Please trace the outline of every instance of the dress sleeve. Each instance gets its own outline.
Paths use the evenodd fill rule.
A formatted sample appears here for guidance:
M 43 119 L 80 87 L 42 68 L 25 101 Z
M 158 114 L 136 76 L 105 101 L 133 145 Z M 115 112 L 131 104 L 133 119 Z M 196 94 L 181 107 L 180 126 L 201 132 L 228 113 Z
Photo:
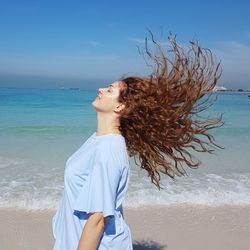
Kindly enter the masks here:
M 83 212 L 87 213 L 98 212 L 103 212 L 103 217 L 114 215 L 115 211 L 117 191 L 121 175 L 121 170 L 118 163 L 115 158 L 111 155 L 104 157 L 98 157 L 94 165 L 92 170 L 81 188 L 79 193 L 73 206 L 74 212 L 78 217 Z

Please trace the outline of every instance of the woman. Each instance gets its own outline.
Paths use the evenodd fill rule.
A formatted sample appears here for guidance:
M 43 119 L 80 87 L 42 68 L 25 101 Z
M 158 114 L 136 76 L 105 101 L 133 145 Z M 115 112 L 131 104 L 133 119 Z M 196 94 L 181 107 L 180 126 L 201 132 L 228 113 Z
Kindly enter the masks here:
M 185 175 L 185 171 L 182 167 L 182 162 L 191 168 L 197 168 L 200 162 L 193 162 L 192 156 L 186 148 L 191 148 L 198 152 L 205 152 L 212 153 L 213 151 L 204 145 L 222 148 L 214 143 L 214 138 L 205 131 L 223 125 L 221 118 L 207 119 L 194 119 L 197 114 L 210 106 L 203 106 L 209 98 L 199 103 L 200 99 L 213 90 L 219 77 L 218 73 L 219 63 L 214 71 L 212 55 L 209 50 L 204 50 L 206 54 L 204 55 L 201 48 L 192 42 L 192 47 L 188 54 L 178 46 L 174 38 L 170 40 L 174 57 L 173 63 L 165 55 L 162 48 L 151 36 L 159 54 L 154 56 L 148 49 L 146 38 L 146 53 L 155 65 L 153 72 L 147 77 L 134 76 L 123 78 L 104 88 L 99 88 L 99 94 L 92 103 L 97 113 L 97 131 L 91 135 L 77 151 L 67 160 L 64 178 L 65 187 L 60 205 L 53 219 L 53 232 L 55 239 L 54 250 L 91 250 L 98 249 L 133 250 L 131 232 L 124 220 L 122 204 L 128 186 L 130 174 L 129 156 L 139 155 L 141 168 L 145 169 L 153 182 L 160 190 L 160 171 L 174 179 L 175 175 Z M 203 141 L 196 136 L 205 136 L 210 142 Z M 168 62 L 172 63 L 172 69 L 168 74 Z M 190 51 L 194 53 L 192 58 Z

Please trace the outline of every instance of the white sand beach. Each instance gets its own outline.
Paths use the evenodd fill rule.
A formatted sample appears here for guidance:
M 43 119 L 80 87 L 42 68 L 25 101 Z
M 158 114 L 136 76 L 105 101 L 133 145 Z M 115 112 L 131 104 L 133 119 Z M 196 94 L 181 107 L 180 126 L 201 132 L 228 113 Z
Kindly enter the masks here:
M 130 227 L 133 239 L 134 250 L 234 250 L 245 250 L 249 249 L 250 243 L 250 206 L 225 206 L 217 207 L 181 205 L 177 206 L 159 206 L 131 209 L 124 207 L 124 217 L 126 222 Z M 51 220 L 55 210 L 49 210 L 32 211 L 0 208 L 0 250 L 51 250 L 53 245 L 53 239 L 51 225 Z

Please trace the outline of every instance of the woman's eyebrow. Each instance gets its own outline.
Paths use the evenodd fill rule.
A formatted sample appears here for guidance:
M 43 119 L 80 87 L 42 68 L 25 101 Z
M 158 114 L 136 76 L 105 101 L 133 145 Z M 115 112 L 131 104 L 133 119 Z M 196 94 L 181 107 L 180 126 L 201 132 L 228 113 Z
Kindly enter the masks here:
M 113 87 L 114 87 L 112 84 L 108 86 Z

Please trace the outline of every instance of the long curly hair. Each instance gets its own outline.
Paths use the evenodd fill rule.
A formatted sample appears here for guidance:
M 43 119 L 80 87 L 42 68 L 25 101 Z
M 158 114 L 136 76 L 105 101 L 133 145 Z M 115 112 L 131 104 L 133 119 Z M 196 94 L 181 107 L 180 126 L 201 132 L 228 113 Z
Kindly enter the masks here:
M 165 174 L 175 180 L 175 175 L 182 176 L 187 174 L 182 165 L 185 164 L 191 168 L 196 169 L 201 163 L 197 158 L 194 162 L 193 155 L 186 149 L 191 148 L 198 152 L 204 152 L 213 153 L 214 150 L 208 147 L 224 149 L 215 143 L 214 137 L 206 132 L 209 130 L 223 125 L 222 117 L 223 113 L 218 118 L 203 118 L 197 114 L 210 107 L 214 102 L 207 105 L 217 81 L 221 75 L 220 67 L 220 63 L 214 67 L 214 62 L 211 50 L 202 48 L 196 43 L 190 40 L 191 46 L 190 50 L 186 53 L 184 48 L 177 44 L 176 39 L 171 33 L 168 37 L 171 47 L 170 52 L 173 52 L 173 62 L 167 57 L 161 44 L 154 39 L 151 31 L 151 42 L 156 48 L 156 52 L 154 55 L 148 48 L 148 39 L 145 37 L 145 44 L 146 54 L 153 63 L 153 65 L 148 65 L 153 68 L 153 72 L 147 77 L 134 76 L 124 77 L 120 79 L 124 84 L 125 88 L 121 89 L 119 98 L 119 102 L 124 103 L 125 107 L 120 114 L 120 125 L 119 130 L 125 138 L 128 151 L 130 157 L 139 155 L 140 164 L 141 168 L 146 170 L 151 178 L 151 182 L 161 189 L 160 182 L 160 172 Z M 197 138 L 198 135 L 206 137 L 209 141 L 205 141 Z M 169 62 L 173 66 L 168 74 Z M 207 95 L 206 100 L 200 100 Z

